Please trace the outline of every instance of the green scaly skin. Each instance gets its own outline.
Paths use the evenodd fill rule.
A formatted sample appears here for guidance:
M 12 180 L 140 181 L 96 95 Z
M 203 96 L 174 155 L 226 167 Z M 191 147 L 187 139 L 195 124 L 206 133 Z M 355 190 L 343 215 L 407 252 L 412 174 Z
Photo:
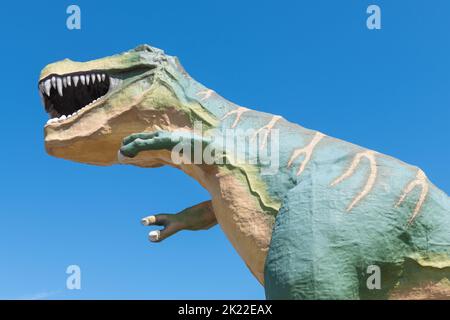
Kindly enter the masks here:
M 264 163 L 248 164 L 229 163 L 212 165 L 220 172 L 231 174 L 249 189 L 249 201 L 256 199 L 261 213 L 274 220 L 270 246 L 265 262 L 264 283 L 267 299 L 386 299 L 396 292 L 411 292 L 424 284 L 439 284 L 441 290 L 432 297 L 450 297 L 450 202 L 448 196 L 432 184 L 421 170 L 393 158 L 291 123 L 280 117 L 237 106 L 191 78 L 181 66 L 177 58 L 166 55 L 161 50 L 145 45 L 122 54 L 83 63 L 66 60 L 47 66 L 41 73 L 41 80 L 55 74 L 59 75 L 92 70 L 101 70 L 122 79 L 121 85 L 79 114 L 67 120 L 46 126 L 46 148 L 50 154 L 72 160 L 99 165 L 109 165 L 146 154 L 147 160 L 154 161 L 148 167 L 171 164 L 164 160 L 151 158 L 152 152 L 171 151 L 184 138 L 190 139 L 192 145 L 198 142 L 205 148 L 212 145 L 215 150 L 214 138 L 228 129 L 267 129 L 269 140 L 258 140 L 261 149 L 269 147 L 271 130 L 278 129 L 280 142 L 279 168 L 275 174 L 262 174 L 269 165 Z M 159 241 L 183 229 L 192 230 L 207 229 L 217 223 L 212 203 L 207 201 L 174 215 L 164 214 L 144 218 L 144 224 L 160 225 L 166 227 L 151 239 Z M 140 119 L 120 117 L 131 109 L 158 114 L 158 126 L 146 126 L 144 132 L 128 132 L 129 124 Z M 380 266 L 382 285 L 380 290 L 368 290 L 366 268 L 371 265 Z M 186 127 L 192 130 L 195 121 L 201 121 L 205 130 L 204 135 L 187 137 Z M 103 153 L 92 152 L 87 136 L 100 144 L 105 141 Z M 96 127 L 98 119 L 116 119 L 122 120 L 107 126 Z M 165 128 L 164 114 L 171 119 L 171 127 Z M 254 156 L 253 151 L 246 150 L 238 156 Z M 119 159 L 111 152 L 119 151 Z

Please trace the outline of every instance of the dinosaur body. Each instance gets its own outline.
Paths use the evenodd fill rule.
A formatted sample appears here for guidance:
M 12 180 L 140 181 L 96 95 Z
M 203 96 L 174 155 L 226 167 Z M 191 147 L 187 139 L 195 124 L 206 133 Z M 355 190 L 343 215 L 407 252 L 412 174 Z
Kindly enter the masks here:
M 404 298 L 450 297 L 450 204 L 448 196 L 433 185 L 421 170 L 393 158 L 291 123 L 281 117 L 237 106 L 192 79 L 181 66 L 176 58 L 164 54 L 161 50 L 148 46 L 141 46 L 123 54 L 83 63 L 66 60 L 47 66 L 42 72 L 39 85 L 46 109 L 55 120 L 50 120 L 45 129 L 46 148 L 49 154 L 66 159 L 98 165 L 129 164 L 145 167 L 169 165 L 179 168 L 198 181 L 211 195 L 211 200 L 184 210 L 174 215 L 153 215 L 142 220 L 145 225 L 162 225 L 164 229 L 150 233 L 151 241 L 160 241 L 180 230 L 207 229 L 217 222 L 256 278 L 263 284 L 269 299 L 287 298 L 305 299 Z M 224 162 L 174 161 L 173 150 L 181 145 L 200 148 L 202 156 L 207 149 Z M 256 148 L 224 149 L 218 138 L 231 133 L 232 139 L 256 142 Z M 380 266 L 382 283 L 381 289 L 369 290 L 366 285 L 367 267 Z M 91 77 L 91 84 L 75 88 L 67 82 L 82 75 Z M 99 99 L 83 108 L 79 107 L 92 98 Z M 202 132 L 197 132 L 195 123 L 202 124 Z

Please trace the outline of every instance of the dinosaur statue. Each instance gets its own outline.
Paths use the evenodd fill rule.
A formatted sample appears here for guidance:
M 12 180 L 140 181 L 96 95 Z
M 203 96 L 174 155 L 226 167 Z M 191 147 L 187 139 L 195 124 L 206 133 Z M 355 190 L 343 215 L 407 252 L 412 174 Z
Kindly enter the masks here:
M 47 65 L 41 72 L 38 86 L 46 111 L 50 117 L 45 127 L 45 150 L 52 156 L 94 165 L 128 164 L 151 168 L 168 165 L 181 169 L 209 191 L 212 200 L 195 205 L 176 214 L 153 215 L 142 219 L 143 224 L 164 227 L 149 233 L 150 241 L 158 242 L 181 230 L 207 229 L 218 223 L 257 280 L 263 285 L 267 299 L 427 299 L 450 298 L 450 198 L 430 182 L 422 170 L 393 158 L 291 123 L 281 117 L 239 106 L 223 98 L 190 77 L 176 57 L 167 55 L 161 50 L 145 44 L 124 53 L 87 62 L 75 62 L 67 59 Z M 217 136 L 229 136 L 248 142 L 249 148 L 224 148 Z M 208 151 L 214 161 L 192 161 L 200 147 L 200 157 Z M 250 141 L 256 141 L 256 148 L 251 146 Z M 195 130 L 200 123 L 202 131 Z

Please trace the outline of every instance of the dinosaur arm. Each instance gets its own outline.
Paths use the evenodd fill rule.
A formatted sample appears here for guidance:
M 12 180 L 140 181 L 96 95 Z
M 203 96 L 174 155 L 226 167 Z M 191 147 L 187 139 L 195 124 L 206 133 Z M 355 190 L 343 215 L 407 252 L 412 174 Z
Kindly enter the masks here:
M 160 214 L 146 217 L 142 219 L 142 223 L 146 226 L 152 225 L 163 226 L 164 228 L 160 230 L 154 230 L 149 233 L 149 240 L 153 242 L 159 242 L 181 230 L 190 230 L 194 231 L 199 230 L 206 230 L 217 224 L 217 221 L 212 206 L 211 201 L 206 201 L 185 209 L 176 214 Z
M 160 230 L 154 230 L 149 233 L 149 239 L 153 242 L 159 242 L 181 230 L 205 230 L 217 224 L 216 218 L 212 206 L 211 201 L 206 201 L 183 210 L 176 214 L 160 214 L 147 217 L 142 220 L 142 223 L 147 226 L 152 225 L 163 226 L 164 228 Z M 193 148 L 199 143 L 202 149 L 211 142 L 205 137 L 196 135 L 190 132 L 181 132 L 155 131 L 153 132 L 146 132 L 133 134 L 125 138 L 120 149 L 120 153 L 126 157 L 133 158 L 143 151 L 158 150 L 171 150 L 179 144 L 182 143 Z

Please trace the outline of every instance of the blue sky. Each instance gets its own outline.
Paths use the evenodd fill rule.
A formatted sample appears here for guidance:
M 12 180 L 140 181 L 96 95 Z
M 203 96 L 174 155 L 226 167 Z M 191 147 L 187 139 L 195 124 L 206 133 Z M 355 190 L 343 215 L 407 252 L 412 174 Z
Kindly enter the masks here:
M 448 194 L 450 190 L 450 150 L 449 146 L 450 92 L 450 2 L 444 0 L 426 1 L 336 0 L 281 1 L 128 1 L 75 1 L 81 8 L 82 30 L 69 31 L 66 27 L 66 9 L 70 1 L 42 1 L 24 4 L 18 1 L 3 2 L 0 16 L 2 71 L 0 82 L 2 97 L 0 134 L 2 141 L 0 164 L 1 193 L 0 210 L 0 298 L 24 298 L 75 299 L 84 298 L 193 299 L 264 298 L 263 289 L 253 277 L 218 227 L 203 232 L 183 232 L 157 245 L 147 242 L 147 228 L 140 226 L 140 218 L 153 213 L 178 211 L 208 198 L 208 194 L 193 180 L 175 169 L 167 168 L 148 170 L 129 166 L 95 167 L 50 157 L 45 152 L 43 144 L 43 126 L 48 118 L 39 100 L 37 81 L 41 69 L 48 63 L 65 58 L 84 61 L 124 51 L 143 43 L 148 43 L 178 57 L 194 78 L 238 104 L 281 115 L 304 126 L 393 156 L 422 168 L 431 180 Z M 369 4 L 378 4 L 382 11 L 382 30 L 371 31 L 366 28 L 366 9 Z M 69 291 L 65 287 L 67 265 L 78 264 L 82 272 L 82 289 Z

